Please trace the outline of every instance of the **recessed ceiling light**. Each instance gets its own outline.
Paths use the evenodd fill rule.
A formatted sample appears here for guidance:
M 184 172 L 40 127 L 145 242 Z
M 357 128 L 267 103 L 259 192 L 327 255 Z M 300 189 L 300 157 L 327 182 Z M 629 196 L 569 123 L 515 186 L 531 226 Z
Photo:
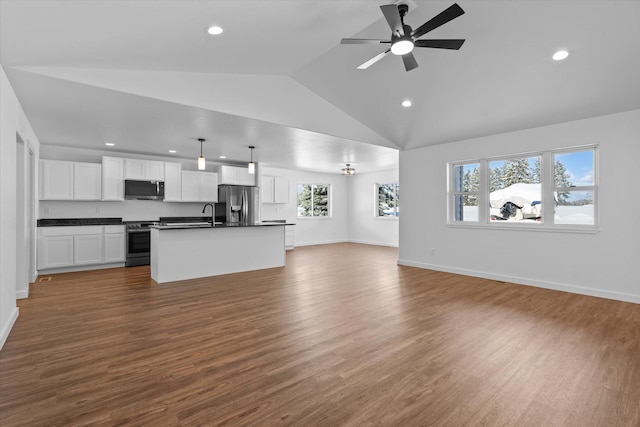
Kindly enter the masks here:
M 106 146 L 113 146 L 116 144 L 112 143 L 105 143 Z
M 227 157 L 223 155 L 220 155 L 219 158 L 222 159 L 226 159 Z
M 408 107 L 412 106 L 412 102 L 409 100 L 404 100 L 401 105 L 404 107 Z
M 169 153 L 176 153 L 176 150 L 169 150 Z
M 219 35 L 223 33 L 223 29 L 221 27 L 217 26 L 214 25 L 207 28 L 206 32 L 210 35 Z
M 569 56 L 569 52 L 565 50 L 559 50 L 553 54 L 552 58 L 557 61 L 562 60 L 568 57 Z

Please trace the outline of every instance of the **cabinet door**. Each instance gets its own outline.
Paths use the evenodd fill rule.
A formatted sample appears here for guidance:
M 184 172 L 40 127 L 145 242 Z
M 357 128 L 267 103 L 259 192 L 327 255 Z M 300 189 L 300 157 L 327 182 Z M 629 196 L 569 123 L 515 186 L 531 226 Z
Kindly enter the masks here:
M 205 172 L 203 173 L 199 173 L 200 177 L 200 201 L 209 202 L 218 202 L 218 173 Z
M 125 233 L 119 233 L 115 234 L 104 234 L 104 263 L 125 262 Z
M 237 185 L 238 181 L 237 168 L 230 166 L 220 166 L 219 171 L 219 184 L 226 184 Z
M 143 165 L 144 179 L 146 180 L 161 181 L 165 181 L 164 166 L 164 162 L 154 161 L 145 161 Z
M 181 184 L 182 194 L 182 202 L 191 202 L 200 201 L 200 192 L 199 173 L 194 171 L 182 171 L 182 180 Z
M 107 157 L 102 157 L 102 200 L 113 201 L 124 201 L 124 167 L 125 159 L 121 158 Z
M 261 192 L 262 203 L 274 203 L 274 183 L 275 177 L 263 176 L 261 179 L 260 193 Z
M 138 159 L 125 159 L 124 179 L 143 180 L 145 179 L 144 165 L 145 161 Z
M 249 174 L 247 167 L 238 167 L 237 170 L 238 185 L 252 186 L 256 186 L 256 174 Z
M 73 259 L 75 265 L 100 264 L 104 262 L 103 251 L 103 235 L 76 235 L 74 238 L 74 255 Z
M 289 203 L 289 182 L 286 178 L 274 177 L 273 198 L 273 203 Z
M 79 200 L 101 200 L 102 194 L 102 187 L 101 183 L 102 179 L 102 168 L 100 164 L 86 163 L 74 163 L 74 199 Z
M 40 160 L 40 200 L 72 200 L 74 197 L 74 162 L 46 160 Z
M 37 268 L 41 270 L 45 269 L 66 267 L 74 265 L 74 240 L 73 236 L 52 236 L 50 237 L 42 237 L 38 238 L 38 251 Z
M 181 164 L 175 163 L 166 162 L 164 165 L 164 171 L 165 179 L 164 177 L 165 187 L 165 195 L 164 202 L 177 202 L 181 201 L 181 181 L 182 183 L 181 174 Z
M 295 226 L 291 225 L 286 225 L 285 228 L 285 249 L 287 250 L 291 250 L 295 248 Z

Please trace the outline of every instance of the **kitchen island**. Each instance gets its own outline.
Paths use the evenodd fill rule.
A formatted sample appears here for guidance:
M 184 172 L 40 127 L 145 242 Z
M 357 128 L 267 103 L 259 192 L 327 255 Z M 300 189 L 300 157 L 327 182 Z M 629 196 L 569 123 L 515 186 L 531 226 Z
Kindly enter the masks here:
M 159 225 L 151 227 L 151 254 L 150 258 L 151 278 L 158 283 L 162 283 L 284 266 L 285 262 L 285 224 L 270 223 L 244 226 L 240 225 L 177 225 Z

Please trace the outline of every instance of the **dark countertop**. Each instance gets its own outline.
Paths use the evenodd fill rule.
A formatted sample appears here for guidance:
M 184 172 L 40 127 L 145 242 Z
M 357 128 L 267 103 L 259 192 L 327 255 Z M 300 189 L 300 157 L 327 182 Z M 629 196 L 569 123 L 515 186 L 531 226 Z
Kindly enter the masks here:
M 104 225 L 124 225 L 122 218 L 58 218 L 54 219 L 41 219 L 37 220 L 37 226 L 40 227 L 71 226 L 81 226 Z
M 149 227 L 161 230 L 182 229 L 186 229 L 203 228 L 207 229 L 214 228 L 230 228 L 253 227 L 278 226 L 292 225 L 296 224 L 277 222 L 267 222 L 269 221 L 257 224 L 249 224 L 227 223 L 218 223 L 213 227 L 209 224 L 206 225 L 202 224 L 195 224 L 191 225 L 183 224 L 177 224 L 155 225 Z

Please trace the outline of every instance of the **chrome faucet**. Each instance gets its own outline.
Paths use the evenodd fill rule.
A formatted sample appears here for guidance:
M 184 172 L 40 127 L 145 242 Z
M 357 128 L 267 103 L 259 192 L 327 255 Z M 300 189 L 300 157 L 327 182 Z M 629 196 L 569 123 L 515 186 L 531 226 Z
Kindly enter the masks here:
M 213 203 L 206 203 L 203 208 L 202 213 L 204 214 L 206 210 L 207 206 L 211 206 L 211 212 L 212 210 L 211 219 L 211 226 L 214 227 L 215 225 L 215 208 Z

